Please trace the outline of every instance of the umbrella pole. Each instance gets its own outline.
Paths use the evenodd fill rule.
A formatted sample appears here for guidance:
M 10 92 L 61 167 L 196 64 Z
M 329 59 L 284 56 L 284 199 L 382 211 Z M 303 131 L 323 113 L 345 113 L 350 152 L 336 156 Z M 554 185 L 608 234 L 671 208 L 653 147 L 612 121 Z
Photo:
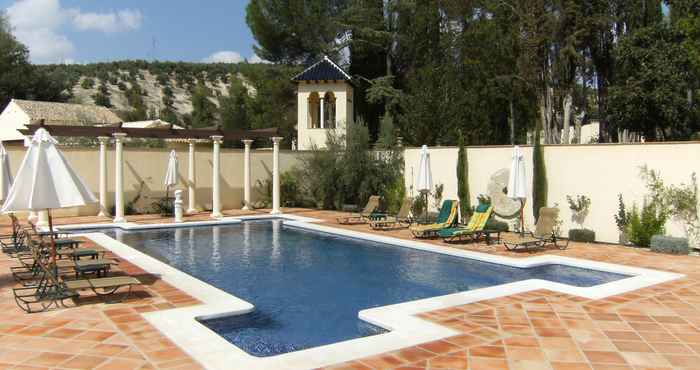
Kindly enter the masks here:
M 56 247 L 54 235 L 53 230 L 52 217 L 50 209 L 46 209 L 46 210 L 48 214 L 49 230 L 49 234 L 51 243 L 51 262 L 53 267 L 56 268 Z
M 524 236 L 524 209 L 526 201 L 524 200 L 522 200 L 522 202 L 520 212 L 520 229 L 521 237 Z

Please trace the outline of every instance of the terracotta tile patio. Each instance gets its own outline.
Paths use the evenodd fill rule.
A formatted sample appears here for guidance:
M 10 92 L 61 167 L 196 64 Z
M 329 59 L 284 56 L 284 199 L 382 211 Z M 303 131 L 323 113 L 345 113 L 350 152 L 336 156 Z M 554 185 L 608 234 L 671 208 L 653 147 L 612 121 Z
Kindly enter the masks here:
M 661 255 L 638 249 L 609 245 L 572 243 L 566 251 L 550 250 L 527 253 L 506 252 L 503 247 L 478 244 L 450 245 L 451 247 L 524 258 L 546 253 L 669 271 L 685 274 L 686 278 L 599 300 L 591 300 L 554 292 L 541 290 L 420 314 L 422 318 L 453 328 L 462 334 L 442 340 L 329 367 L 335 369 L 543 369 L 556 370 L 593 369 L 700 369 L 700 274 L 698 257 Z M 138 277 L 144 284 L 129 301 L 109 305 L 88 296 L 76 301 L 76 307 L 29 315 L 18 309 L 13 301 L 11 289 L 14 285 L 8 268 L 16 263 L 4 255 L 0 259 L 0 358 L 0 369 L 166 369 L 200 369 L 199 365 L 144 320 L 139 313 L 197 304 L 196 300 L 122 259 L 116 271 Z M 370 232 L 367 226 L 340 226 L 335 223 L 336 212 L 290 209 L 285 212 L 328 220 L 328 225 Z M 57 224 L 111 221 L 94 217 L 56 218 Z M 128 221 L 143 223 L 164 222 L 159 216 L 131 216 Z M 410 239 L 409 232 L 403 231 L 380 232 L 384 235 Z M 193 220 L 208 219 L 208 213 L 187 217 Z M 0 231 L 7 231 L 7 220 L 1 220 Z M 226 215 L 242 215 L 241 211 L 227 211 Z

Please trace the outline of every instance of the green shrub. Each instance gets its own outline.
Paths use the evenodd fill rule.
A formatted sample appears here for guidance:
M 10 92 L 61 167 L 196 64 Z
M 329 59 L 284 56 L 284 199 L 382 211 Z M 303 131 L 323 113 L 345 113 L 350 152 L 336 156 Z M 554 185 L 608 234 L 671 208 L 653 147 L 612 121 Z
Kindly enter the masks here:
M 629 224 L 630 220 L 630 216 L 629 212 L 627 212 L 622 195 L 623 194 L 618 194 L 618 211 L 615 217 L 615 222 L 619 231 L 621 232 L 625 232 Z
M 590 243 L 595 241 L 595 231 L 588 229 L 570 229 L 568 235 L 568 236 L 571 241 L 584 242 Z
M 664 210 L 657 206 L 655 202 L 645 202 L 642 207 L 641 214 L 635 204 L 629 214 L 629 223 L 627 231 L 629 241 L 638 246 L 643 247 L 649 247 L 652 236 L 665 233 L 665 225 L 668 215 Z
M 493 218 L 490 218 L 487 222 L 484 229 L 489 230 L 506 232 L 510 229 L 507 222 L 497 220 Z
M 387 210 L 391 211 L 398 210 L 405 193 L 403 173 L 403 155 L 400 149 L 392 145 L 391 141 L 383 140 L 377 152 L 370 149 L 368 129 L 362 119 L 358 118 L 354 124 L 348 126 L 347 136 L 339 135 L 329 129 L 325 149 L 313 148 L 310 155 L 301 159 L 302 191 L 322 209 L 340 209 L 343 204 L 365 204 L 370 195 L 380 195 L 384 200 Z M 384 132 L 391 131 L 385 127 Z
M 680 255 L 685 255 L 689 254 L 689 250 L 688 239 L 684 238 L 673 237 L 661 235 L 653 235 L 650 242 L 651 250 L 655 252 Z
M 84 78 L 81 83 L 81 87 L 84 89 L 91 89 L 95 86 L 95 82 L 94 79 L 90 78 Z
M 280 174 L 280 202 L 283 207 L 302 207 L 312 205 L 312 202 L 305 198 L 300 190 L 299 169 L 293 168 L 290 170 Z M 256 186 L 261 199 L 259 201 L 263 203 L 267 206 L 271 205 L 272 201 L 272 190 L 273 186 L 271 173 L 268 178 L 264 180 L 257 180 Z
M 426 209 L 426 198 L 421 194 L 420 194 L 415 197 L 414 198 L 412 207 L 412 211 L 413 217 L 417 219 L 423 217 L 424 217 L 424 213 Z

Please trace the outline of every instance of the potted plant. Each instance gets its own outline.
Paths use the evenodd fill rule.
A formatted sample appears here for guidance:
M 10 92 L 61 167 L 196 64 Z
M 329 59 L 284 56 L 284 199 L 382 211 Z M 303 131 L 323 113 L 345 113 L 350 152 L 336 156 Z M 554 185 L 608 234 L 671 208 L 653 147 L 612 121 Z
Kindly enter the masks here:
M 589 212 L 591 203 L 590 198 L 584 195 L 577 195 L 575 198 L 567 195 L 567 200 L 571 213 L 571 221 L 579 225 L 579 228 L 569 230 L 569 239 L 573 241 L 591 242 L 595 241 L 595 232 L 592 230 L 583 228 L 583 224 Z
M 630 216 L 629 212 L 627 212 L 622 195 L 623 194 L 618 194 L 618 211 L 615 216 L 615 222 L 617 226 L 619 233 L 619 243 L 625 245 L 629 243 L 628 232 L 628 228 L 630 221 Z

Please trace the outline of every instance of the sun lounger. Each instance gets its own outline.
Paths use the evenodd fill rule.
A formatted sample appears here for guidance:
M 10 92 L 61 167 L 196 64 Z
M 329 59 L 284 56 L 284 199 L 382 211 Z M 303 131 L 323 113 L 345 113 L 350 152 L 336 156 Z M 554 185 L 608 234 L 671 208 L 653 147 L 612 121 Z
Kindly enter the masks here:
M 401 207 L 398 212 L 395 216 L 388 216 L 381 220 L 370 221 L 370 227 L 375 230 L 390 230 L 409 227 L 412 223 L 411 210 L 413 203 L 412 198 L 408 197 L 403 200 Z
M 419 238 L 428 238 L 437 236 L 437 233 L 441 230 L 452 227 L 455 223 L 457 218 L 458 202 L 454 200 L 445 200 L 439 213 L 435 223 L 424 225 L 419 225 L 411 227 L 410 229 L 414 237 Z
M 568 240 L 563 240 L 558 238 L 554 230 L 559 212 L 558 208 L 541 207 L 539 213 L 539 217 L 535 226 L 535 231 L 522 235 L 515 235 L 504 240 L 504 245 L 506 249 L 511 251 L 520 250 L 528 250 L 545 247 L 547 245 L 553 245 L 560 249 L 566 249 L 568 246 Z
M 470 241 L 475 241 L 484 236 L 490 236 L 490 232 L 485 229 L 486 225 L 492 214 L 493 206 L 486 204 L 480 204 L 476 209 L 474 213 L 471 217 L 467 225 L 444 229 L 439 231 L 438 234 L 446 242 L 451 242 L 462 241 L 466 239 Z
M 37 285 L 30 287 L 17 288 L 13 289 L 15 300 L 19 307 L 29 313 L 45 311 L 53 307 L 65 306 L 64 300 L 78 298 L 80 290 L 90 290 L 98 296 L 103 298 L 114 295 L 120 288 L 129 288 L 122 298 L 111 302 L 121 302 L 130 296 L 133 286 L 142 285 L 139 280 L 130 276 L 122 276 L 68 280 L 59 278 L 57 266 L 43 264 L 42 260 L 38 260 L 39 278 Z
M 362 211 L 358 214 L 347 216 L 337 218 L 337 222 L 344 225 L 355 224 L 364 224 L 375 218 L 381 218 L 378 213 L 377 216 L 372 216 L 376 213 L 379 206 L 380 197 L 375 195 L 374 195 L 369 198 L 367 203 Z
M 25 237 L 25 233 L 20 224 L 18 220 L 11 212 L 8 216 L 10 217 L 12 225 L 12 232 L 9 234 L 0 236 L 0 244 L 4 253 L 12 255 L 21 251 L 25 250 L 24 243 Z

